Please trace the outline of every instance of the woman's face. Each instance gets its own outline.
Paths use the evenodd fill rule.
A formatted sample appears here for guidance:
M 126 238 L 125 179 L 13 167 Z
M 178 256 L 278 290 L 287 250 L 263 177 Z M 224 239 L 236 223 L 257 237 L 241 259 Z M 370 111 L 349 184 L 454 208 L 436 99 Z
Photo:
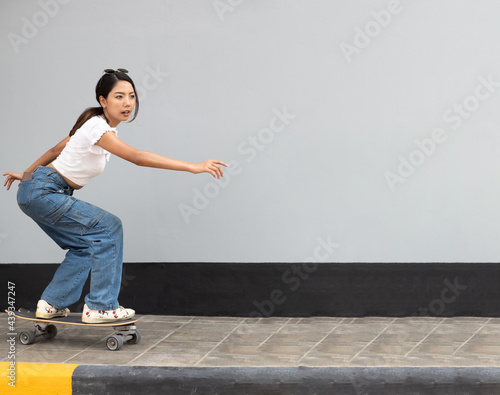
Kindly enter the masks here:
M 135 106 L 136 99 L 136 95 L 131 84 L 127 81 L 119 80 L 110 92 L 107 98 L 100 96 L 100 102 L 104 110 L 104 114 L 108 120 L 111 127 L 116 127 L 120 122 L 128 120 Z

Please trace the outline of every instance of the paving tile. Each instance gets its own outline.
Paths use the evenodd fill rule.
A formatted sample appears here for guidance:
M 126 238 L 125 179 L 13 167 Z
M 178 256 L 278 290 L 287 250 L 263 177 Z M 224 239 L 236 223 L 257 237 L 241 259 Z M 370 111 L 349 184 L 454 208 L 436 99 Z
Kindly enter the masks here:
M 474 332 L 464 331 L 466 332 L 457 332 L 439 333 L 433 332 L 423 340 L 423 344 L 432 344 L 436 345 L 453 343 L 462 343 L 466 341 L 471 338 L 474 334 Z
M 287 320 L 286 324 L 297 324 L 303 321 L 303 320 L 307 320 L 307 318 L 290 317 L 288 317 L 288 322 Z
M 440 324 L 438 328 L 434 332 L 438 334 L 457 333 L 469 333 L 473 334 L 485 324 L 484 322 L 478 322 L 452 323 L 448 322 Z
M 25 346 L 16 341 L 16 360 L 28 362 L 61 362 L 91 364 L 107 364 L 157 366 L 352 366 L 500 366 L 500 318 L 466 317 L 443 318 L 439 317 L 371 317 L 353 318 L 331 317 L 280 317 L 258 318 L 224 317 L 160 316 L 144 315 L 139 317 L 137 326 L 142 336 L 141 342 L 134 345 L 124 345 L 122 350 L 113 353 L 106 348 L 105 339 L 114 332 L 112 328 L 93 328 L 58 326 L 58 336 L 54 339 L 37 339 L 35 344 Z M 6 340 L 7 326 L 7 314 L 3 312 L 0 316 L 0 331 Z M 0 342 L 0 360 L 7 360 L 8 343 Z M 20 320 L 15 330 L 34 327 L 32 323 Z
M 190 330 L 183 329 L 174 332 L 169 336 L 169 340 L 174 341 L 198 341 L 219 342 L 221 341 L 230 334 L 230 331 L 224 331 L 220 330 L 216 331 Z
M 278 333 L 274 333 L 266 340 L 266 344 L 283 344 L 290 343 L 294 344 L 301 343 L 315 343 L 319 341 L 324 338 L 325 334 L 320 332 L 315 332 L 295 333 L 291 334 L 281 331 Z
M 259 345 L 265 341 L 269 338 L 269 333 L 265 332 L 258 332 L 256 333 L 248 333 L 244 334 L 234 333 L 230 334 L 224 341 L 224 344 L 254 344 Z
M 444 323 L 449 324 L 455 325 L 472 324 L 482 324 L 486 323 L 490 321 L 490 317 L 450 317 L 444 319 Z
M 269 336 L 274 333 L 283 328 L 283 324 L 271 324 L 261 325 L 257 323 L 251 324 L 243 323 L 234 329 L 233 334 L 252 334 L 263 333 Z
M 334 326 L 341 323 L 346 321 L 347 319 L 346 318 L 334 317 L 308 317 L 306 318 L 302 318 L 296 322 L 291 322 L 288 324 L 303 325 L 311 325 L 316 326 L 329 325 Z
M 63 363 L 74 356 L 75 352 L 74 350 L 60 351 L 51 351 L 53 352 L 45 351 L 41 351 L 35 348 L 31 348 L 24 351 L 20 353 L 16 353 L 16 362 L 26 362 L 49 363 Z
M 439 326 L 439 322 L 428 323 L 424 323 L 420 324 L 413 322 L 405 323 L 401 322 L 397 322 L 392 324 L 386 329 L 384 333 L 391 334 L 407 333 L 428 334 Z
M 243 366 L 247 367 L 254 366 L 296 366 L 301 356 L 294 353 L 288 353 L 284 354 L 280 353 L 266 353 L 257 348 L 245 347 L 238 347 L 238 353 L 229 353 L 223 350 L 215 350 L 198 362 L 195 366 Z
M 492 356 L 470 355 L 465 355 L 462 359 L 467 361 L 469 367 L 470 366 L 486 366 L 499 367 L 500 365 L 500 358 L 497 356 Z M 456 353 L 459 354 L 461 353 Z
M 390 328 L 390 325 L 387 323 L 379 324 L 381 323 L 372 323 L 367 325 L 360 323 L 353 323 L 349 324 L 341 323 L 335 329 L 335 333 L 373 333 L 377 334 L 381 332 Z
M 408 342 L 404 343 L 379 343 L 375 342 L 368 345 L 359 352 L 353 357 L 352 361 L 354 361 L 358 358 L 362 357 L 367 358 L 393 357 L 398 356 L 404 356 L 415 347 L 417 343 L 412 343 Z
M 229 323 L 238 325 L 244 321 L 244 318 L 240 317 L 193 317 L 192 321 L 191 322 L 195 324 L 199 323 L 202 324 L 222 324 Z
M 102 337 L 97 337 L 75 338 L 74 336 L 68 337 L 63 336 L 65 335 L 58 334 L 56 338 L 52 339 L 37 339 L 35 344 L 31 346 L 36 348 L 40 352 L 46 352 L 69 351 L 74 350 L 72 351 L 77 352 L 92 346 L 104 338 Z M 28 347 L 18 343 L 20 348 Z
M 319 333 L 326 334 L 338 326 L 341 322 L 318 323 L 314 323 L 313 321 L 308 321 L 307 323 L 303 322 L 296 323 L 290 324 L 285 324 L 280 331 L 280 333 L 292 334 L 311 333 Z
M 171 316 L 151 315 L 140 315 L 142 316 L 137 316 L 135 317 L 139 317 L 139 323 L 160 322 L 172 323 L 176 323 L 183 324 L 191 321 L 196 317 L 186 316 Z
M 266 343 L 260 346 L 259 345 L 259 350 L 266 355 L 286 355 L 300 357 L 304 356 L 307 353 L 314 347 L 315 343 L 309 344 L 305 343 L 281 345 L 277 344 L 270 344 Z
M 367 330 L 377 332 L 381 331 L 391 326 L 390 322 L 380 322 L 380 321 L 368 323 L 364 323 L 360 321 L 348 323 L 344 322 L 338 324 L 336 330 L 341 331 L 365 331 Z
M 478 344 L 473 344 L 467 343 L 461 347 L 459 351 L 461 355 L 465 354 L 470 355 L 481 355 L 496 356 L 500 356 L 500 343 Z
M 102 352 L 96 352 L 96 350 L 89 350 L 83 351 L 67 359 L 64 363 L 77 364 L 87 364 L 98 365 L 102 364 L 121 365 L 125 365 L 140 355 L 142 353 L 130 351 L 129 347 L 124 345 L 123 348 L 117 351 L 110 351 L 106 349 L 105 344 L 102 344 L 104 351 Z
M 230 356 L 250 354 L 255 355 L 259 355 L 263 353 L 258 344 L 221 344 L 213 348 L 210 352 L 211 354 L 226 355 Z
M 347 367 L 351 365 L 350 361 L 351 357 L 349 356 L 333 356 L 331 355 L 327 357 L 323 356 L 325 355 L 320 355 L 312 353 L 307 355 L 299 360 L 298 366 L 317 367 L 327 367 L 334 366 L 343 367 Z M 371 366 L 370 364 L 366 366 Z
M 354 342 L 343 344 L 325 343 L 323 342 L 311 349 L 309 356 L 315 356 L 319 358 L 342 357 L 350 356 L 351 357 L 355 355 L 370 343 L 363 342 Z
M 498 323 L 499 324 L 493 324 L 490 322 L 480 329 L 479 334 L 495 334 L 500 335 L 500 319 Z
M 239 326 L 241 322 L 235 321 L 220 322 L 212 321 L 208 321 L 206 322 L 193 320 L 189 322 L 182 325 L 182 328 L 202 329 L 233 329 Z
M 145 322 L 139 321 L 136 325 L 137 329 L 142 333 L 143 330 L 153 330 L 167 332 L 172 332 L 188 324 L 180 322 L 160 321 L 151 321 Z
M 234 367 L 232 366 L 245 367 L 292 367 L 297 366 L 298 358 L 287 358 L 282 356 L 274 358 L 269 357 L 269 358 L 241 355 L 243 356 L 224 356 L 220 358 L 216 357 L 205 359 L 200 363 L 195 366 L 200 367 Z
M 470 344 L 478 344 L 487 343 L 500 344 L 500 332 L 496 333 L 485 333 L 485 331 L 481 331 L 473 336 L 468 342 Z
M 360 317 L 353 320 L 352 320 L 351 324 L 362 325 L 383 325 L 387 326 L 388 325 L 395 320 L 394 318 L 390 317 Z
M 374 340 L 379 334 L 379 332 L 374 332 L 368 331 L 353 333 L 339 333 L 336 329 L 335 331 L 327 335 L 321 343 L 328 344 L 328 343 L 335 344 L 349 344 L 357 342 L 370 342 Z
M 409 362 L 408 359 L 400 355 L 363 355 L 350 360 L 347 366 L 352 367 L 370 367 L 374 366 L 379 367 L 395 367 L 408 366 Z M 423 359 L 420 361 L 423 367 L 429 361 L 425 362 Z
M 208 342 L 202 341 L 198 342 L 188 341 L 173 341 L 170 339 L 161 342 L 156 345 L 149 350 L 148 353 L 167 353 L 171 355 L 182 355 L 184 354 L 197 355 L 201 358 L 220 343 L 216 342 Z
M 394 320 L 394 324 L 402 323 L 403 324 L 408 325 L 412 324 L 414 325 L 437 324 L 443 321 L 445 319 L 441 317 L 437 317 L 415 316 L 410 316 L 408 317 L 396 317 Z
M 454 354 L 459 348 L 463 343 L 457 342 L 458 343 L 436 344 L 419 344 L 416 348 L 412 350 L 411 355 L 416 356 L 431 355 L 429 356 L 435 355 L 450 356 Z
M 129 364 L 135 366 L 171 366 L 178 367 L 193 366 L 200 360 L 200 356 L 189 354 L 177 355 L 173 356 L 167 353 L 146 353 L 148 354 L 141 355 L 137 358 L 131 361 Z
M 283 325 L 287 323 L 291 323 L 291 321 L 295 322 L 299 322 L 301 320 L 287 317 L 264 317 L 266 318 L 261 318 L 258 322 L 259 325 L 274 325 L 279 324 Z
M 414 343 L 419 342 L 425 339 L 429 335 L 426 333 L 421 333 L 409 331 L 402 331 L 395 333 L 389 333 L 386 330 L 385 332 L 377 336 L 375 341 L 381 343 L 396 344 L 409 342 L 410 343 Z

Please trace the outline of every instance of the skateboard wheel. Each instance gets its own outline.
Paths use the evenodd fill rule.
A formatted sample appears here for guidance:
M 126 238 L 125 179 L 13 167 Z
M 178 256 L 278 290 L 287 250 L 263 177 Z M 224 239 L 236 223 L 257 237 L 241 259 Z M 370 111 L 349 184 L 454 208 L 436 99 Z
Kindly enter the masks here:
M 20 333 L 19 338 L 20 342 L 24 345 L 28 345 L 34 343 L 35 337 L 35 333 L 32 331 L 25 331 Z
M 135 344 L 139 343 L 141 339 L 141 335 L 139 331 L 137 329 L 134 334 L 133 334 L 131 339 L 126 342 L 129 344 Z
M 49 339 L 50 339 L 54 338 L 57 334 L 57 328 L 55 325 L 49 324 L 51 325 L 47 325 L 47 326 L 44 333 L 43 334 L 44 338 Z
M 111 351 L 116 351 L 120 349 L 123 345 L 123 341 L 122 337 L 118 335 L 114 335 L 114 336 L 109 337 L 106 342 L 106 344 L 107 348 Z

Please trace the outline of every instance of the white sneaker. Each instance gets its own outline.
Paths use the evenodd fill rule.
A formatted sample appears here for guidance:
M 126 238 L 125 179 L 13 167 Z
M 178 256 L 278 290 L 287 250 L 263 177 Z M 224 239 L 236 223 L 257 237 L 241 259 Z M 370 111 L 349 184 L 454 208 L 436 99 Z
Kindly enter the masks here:
M 134 317 L 135 313 L 134 309 L 126 309 L 121 306 L 117 309 L 104 311 L 105 310 L 98 310 L 90 309 L 85 303 L 82 315 L 82 322 L 87 323 L 102 323 L 120 321 L 126 320 Z
M 41 318 L 48 319 L 58 317 L 67 317 L 71 311 L 67 308 L 60 310 L 43 300 L 39 300 L 37 304 L 36 315 L 37 318 Z

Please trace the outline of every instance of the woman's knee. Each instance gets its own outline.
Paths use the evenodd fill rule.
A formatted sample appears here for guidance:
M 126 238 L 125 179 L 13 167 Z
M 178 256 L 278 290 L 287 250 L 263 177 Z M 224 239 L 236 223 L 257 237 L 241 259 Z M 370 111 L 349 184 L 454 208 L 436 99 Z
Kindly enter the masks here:
M 114 233 L 119 232 L 120 234 L 123 230 L 122 222 L 120 218 L 108 212 L 106 212 L 106 213 L 103 217 L 100 222 L 100 225 L 105 227 Z

